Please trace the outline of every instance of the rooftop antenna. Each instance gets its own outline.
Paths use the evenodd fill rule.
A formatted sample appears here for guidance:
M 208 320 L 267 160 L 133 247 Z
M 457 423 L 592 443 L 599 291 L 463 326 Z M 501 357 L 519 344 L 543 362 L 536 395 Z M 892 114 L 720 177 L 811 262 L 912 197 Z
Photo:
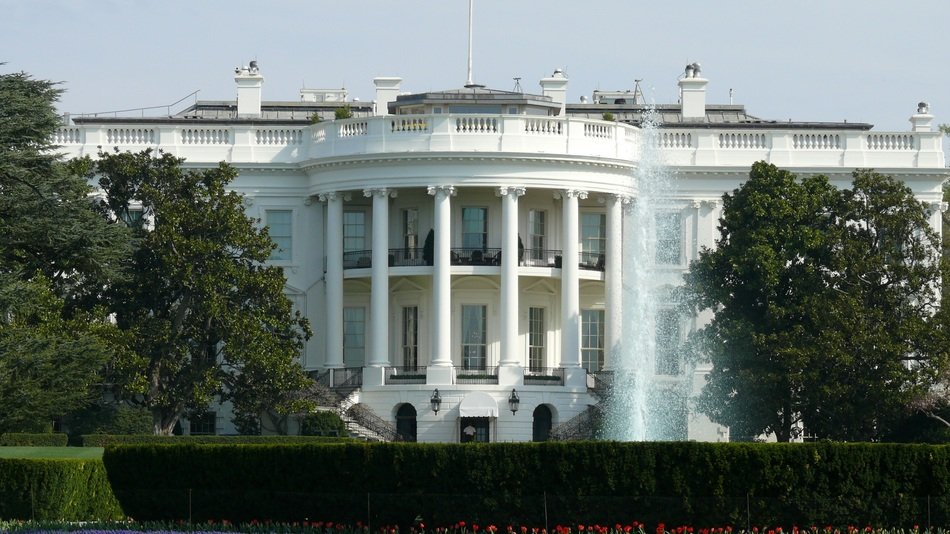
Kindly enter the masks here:
M 515 83 L 514 85 L 513 92 L 519 93 L 523 93 L 523 90 L 520 83 L 521 77 L 514 77 L 513 79 Z
M 468 52 L 467 75 L 467 79 L 465 87 L 472 87 L 476 85 L 473 80 L 472 51 L 473 20 L 473 0 L 469 0 L 469 13 L 468 36 Z
M 644 79 L 635 79 L 635 87 L 633 93 L 633 104 L 638 105 L 645 105 L 645 100 L 644 96 L 640 87 L 640 83 Z
M 729 91 L 729 101 L 730 105 L 733 105 L 733 100 L 734 92 L 733 88 L 730 88 Z

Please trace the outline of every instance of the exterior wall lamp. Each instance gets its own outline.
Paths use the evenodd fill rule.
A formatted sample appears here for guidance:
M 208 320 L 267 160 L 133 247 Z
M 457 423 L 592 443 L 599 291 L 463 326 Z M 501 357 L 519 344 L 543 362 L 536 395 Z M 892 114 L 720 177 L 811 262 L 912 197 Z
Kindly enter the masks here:
M 430 398 L 430 402 L 433 412 L 437 415 L 441 407 L 442 399 L 437 388 L 436 388 Z
M 520 399 L 515 389 L 512 389 L 511 393 L 508 399 L 508 404 L 513 416 L 518 411 L 520 403 Z

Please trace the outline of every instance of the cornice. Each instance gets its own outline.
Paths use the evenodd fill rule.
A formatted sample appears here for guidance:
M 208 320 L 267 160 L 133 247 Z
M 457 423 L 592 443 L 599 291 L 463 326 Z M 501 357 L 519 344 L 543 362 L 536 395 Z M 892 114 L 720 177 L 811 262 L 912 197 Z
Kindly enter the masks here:
M 439 163 L 443 162 L 456 164 L 468 162 L 487 163 L 485 162 L 509 164 L 538 163 L 594 167 L 619 170 L 627 173 L 636 167 L 636 162 L 595 156 L 581 156 L 549 155 L 534 153 L 493 152 L 487 153 L 417 152 L 412 153 L 355 155 L 324 158 L 301 164 L 301 168 L 309 172 L 319 172 L 320 170 L 355 166 L 383 166 L 391 164 L 418 163 Z

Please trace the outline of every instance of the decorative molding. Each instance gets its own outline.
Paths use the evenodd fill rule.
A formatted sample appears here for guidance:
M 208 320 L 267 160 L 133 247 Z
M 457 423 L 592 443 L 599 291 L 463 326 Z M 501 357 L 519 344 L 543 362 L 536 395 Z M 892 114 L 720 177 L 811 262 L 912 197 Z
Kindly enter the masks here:
M 448 196 L 456 196 L 456 190 L 455 186 L 447 185 L 431 185 L 427 187 L 427 191 L 428 195 L 435 196 L 440 193 L 444 194 Z
M 526 194 L 526 188 L 522 186 L 501 186 L 496 189 L 496 196 L 501 197 L 512 195 L 517 198 Z
M 396 190 L 388 188 L 368 188 L 363 190 L 364 197 L 372 197 L 377 196 L 395 198 L 399 195 Z
M 554 191 L 553 195 L 555 199 L 573 198 L 586 199 L 588 198 L 588 191 L 569 189 L 567 190 Z
M 711 210 L 713 210 L 717 209 L 720 203 L 720 200 L 704 200 L 700 202 L 702 206 Z

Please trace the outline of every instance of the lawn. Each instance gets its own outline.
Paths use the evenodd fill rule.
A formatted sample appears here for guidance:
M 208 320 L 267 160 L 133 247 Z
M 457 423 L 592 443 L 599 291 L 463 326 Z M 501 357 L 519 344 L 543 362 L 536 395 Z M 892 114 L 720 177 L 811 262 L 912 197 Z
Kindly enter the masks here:
M 4 446 L 0 448 L 0 458 L 31 458 L 94 459 L 102 458 L 103 448 L 99 447 L 26 447 Z

